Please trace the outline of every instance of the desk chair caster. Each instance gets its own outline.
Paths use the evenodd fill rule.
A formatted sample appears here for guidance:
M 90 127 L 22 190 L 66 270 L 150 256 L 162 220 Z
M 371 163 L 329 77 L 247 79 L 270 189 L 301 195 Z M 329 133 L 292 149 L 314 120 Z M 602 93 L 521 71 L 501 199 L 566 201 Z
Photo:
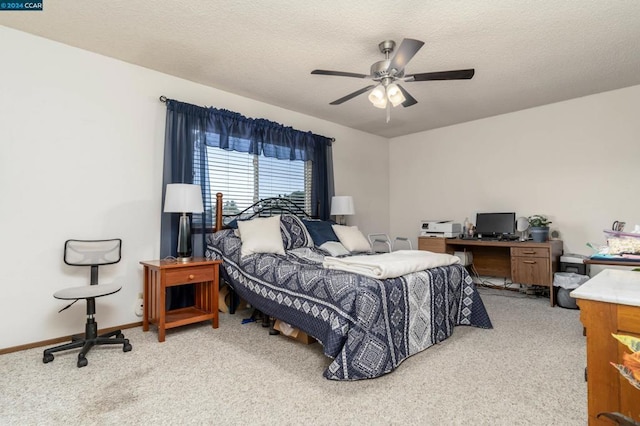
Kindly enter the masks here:
M 71 343 L 47 350 L 44 351 L 43 359 L 43 363 L 48 363 L 53 361 L 55 357 L 52 352 L 56 349 L 61 350 L 65 350 L 83 346 L 82 350 L 78 355 L 77 367 L 80 368 L 88 365 L 88 361 L 86 355 L 93 346 L 97 344 L 123 344 L 123 352 L 128 352 L 132 350 L 132 345 L 130 344 L 128 339 L 125 339 L 123 334 L 119 330 L 114 332 L 108 333 L 89 339 L 80 338 L 75 340 Z M 115 336 L 115 340 L 110 338 Z

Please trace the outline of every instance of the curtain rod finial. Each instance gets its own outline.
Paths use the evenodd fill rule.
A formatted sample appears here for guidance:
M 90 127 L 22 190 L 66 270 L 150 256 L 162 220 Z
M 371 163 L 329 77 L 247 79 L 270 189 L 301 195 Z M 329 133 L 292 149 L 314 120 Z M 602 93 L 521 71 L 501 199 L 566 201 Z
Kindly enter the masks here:
M 161 102 L 166 103 L 167 99 L 164 95 L 161 95 L 159 98 L 159 99 Z

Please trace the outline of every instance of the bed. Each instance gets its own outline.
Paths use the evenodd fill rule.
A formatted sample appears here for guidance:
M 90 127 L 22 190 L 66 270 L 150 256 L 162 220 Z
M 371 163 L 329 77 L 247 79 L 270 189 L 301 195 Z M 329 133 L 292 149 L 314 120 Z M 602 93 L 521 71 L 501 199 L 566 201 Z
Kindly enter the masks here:
M 324 372 L 324 378 L 335 380 L 358 380 L 378 377 L 394 370 L 406 359 L 451 336 L 456 325 L 468 325 L 483 328 L 492 328 L 491 322 L 480 297 L 471 278 L 464 267 L 458 264 L 440 266 L 387 279 L 381 279 L 336 269 L 328 269 L 322 266 L 329 254 L 315 245 L 307 227 L 311 221 L 303 221 L 293 212 L 278 206 L 275 216 L 263 220 L 265 210 L 251 214 L 258 217 L 249 221 L 239 221 L 240 237 L 236 229 L 222 229 L 223 217 L 221 209 L 217 208 L 216 231 L 207 235 L 206 257 L 224 260 L 220 274 L 239 296 L 261 312 L 299 329 L 318 340 L 322 345 L 324 354 L 333 360 Z M 274 225 L 263 225 L 278 220 L 283 251 L 278 248 L 271 252 L 251 252 L 249 236 L 254 231 L 264 233 L 266 228 L 273 230 Z M 222 195 L 218 194 L 217 206 L 222 206 Z

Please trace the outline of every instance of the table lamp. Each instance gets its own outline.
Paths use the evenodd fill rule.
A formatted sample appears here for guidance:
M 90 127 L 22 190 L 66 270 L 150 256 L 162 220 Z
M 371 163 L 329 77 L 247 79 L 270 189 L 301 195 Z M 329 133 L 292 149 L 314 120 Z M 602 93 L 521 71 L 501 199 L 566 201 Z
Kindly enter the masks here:
M 340 224 L 346 224 L 346 220 L 343 216 L 356 214 L 355 213 L 354 205 L 352 196 L 333 196 L 331 202 L 331 206 L 330 215 L 336 216 L 336 221 Z M 343 223 L 342 223 L 341 218 L 343 219 Z
M 164 208 L 164 213 L 181 213 L 179 225 L 179 230 L 177 246 L 177 260 L 181 262 L 188 262 L 192 257 L 192 244 L 190 220 L 187 213 L 203 213 L 203 205 L 200 185 L 175 183 L 173 184 L 167 184 L 166 188 Z

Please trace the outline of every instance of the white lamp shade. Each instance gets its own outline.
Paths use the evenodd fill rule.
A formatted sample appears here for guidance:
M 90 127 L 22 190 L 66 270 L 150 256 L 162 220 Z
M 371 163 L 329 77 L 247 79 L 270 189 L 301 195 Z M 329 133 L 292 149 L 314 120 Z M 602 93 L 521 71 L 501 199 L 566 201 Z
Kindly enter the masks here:
M 352 196 L 332 196 L 330 215 L 354 215 L 355 213 L 354 205 Z
M 393 83 L 387 86 L 387 96 L 389 100 L 392 104 L 395 107 L 404 102 L 406 99 L 399 87 Z
M 164 208 L 164 212 L 171 213 L 199 213 L 203 212 L 203 205 L 200 185 L 190 184 L 167 184 L 166 189 Z
M 368 98 L 373 105 L 378 108 L 385 108 L 387 103 L 387 98 L 386 94 L 385 89 L 382 85 L 378 85 L 369 94 Z

